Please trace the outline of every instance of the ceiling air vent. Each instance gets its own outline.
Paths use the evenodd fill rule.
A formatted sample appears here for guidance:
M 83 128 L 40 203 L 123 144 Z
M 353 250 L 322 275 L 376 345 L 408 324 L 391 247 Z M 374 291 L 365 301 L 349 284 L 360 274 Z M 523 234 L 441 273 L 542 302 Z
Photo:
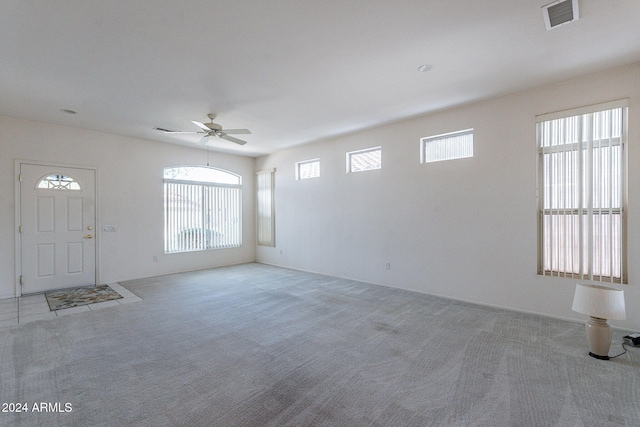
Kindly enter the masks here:
M 542 7 L 543 16 L 547 32 L 548 31 L 554 28 L 570 23 L 579 19 L 578 6 L 578 0 L 559 0 Z

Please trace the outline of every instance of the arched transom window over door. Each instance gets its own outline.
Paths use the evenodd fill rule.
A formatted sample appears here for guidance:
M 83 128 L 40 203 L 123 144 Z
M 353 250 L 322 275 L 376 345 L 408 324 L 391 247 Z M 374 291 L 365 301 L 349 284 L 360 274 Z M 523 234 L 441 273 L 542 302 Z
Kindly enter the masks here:
M 72 177 L 57 173 L 54 173 L 41 178 L 36 185 L 36 189 L 44 189 L 65 190 L 80 191 L 81 187 L 79 183 Z
M 241 176 L 225 170 L 210 167 L 192 166 L 176 166 L 164 168 L 164 209 L 165 213 L 164 242 L 164 253 L 173 253 L 239 247 L 242 243 L 241 225 L 242 221 L 242 185 Z

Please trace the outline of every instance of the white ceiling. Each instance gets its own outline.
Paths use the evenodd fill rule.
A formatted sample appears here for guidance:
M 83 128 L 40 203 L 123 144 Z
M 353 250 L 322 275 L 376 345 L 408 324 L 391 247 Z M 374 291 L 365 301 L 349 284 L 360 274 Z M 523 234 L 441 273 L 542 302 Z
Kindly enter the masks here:
M 166 135 L 152 129 L 156 126 L 177 130 L 197 130 L 190 120 L 207 121 L 207 113 L 218 113 L 217 122 L 226 128 L 251 128 L 245 147 L 216 138 L 211 144 L 212 149 L 253 156 L 426 113 L 640 61 L 640 0 L 579 0 L 580 20 L 546 32 L 540 8 L 552 0 L 130 0 L 108 1 L 60 0 L 52 1 L 2 0 L 0 7 L 0 114 L 154 140 L 196 146 L 199 135 Z M 421 64 L 433 64 L 433 70 L 422 74 L 416 70 Z M 61 113 L 60 108 L 78 111 L 76 115 Z

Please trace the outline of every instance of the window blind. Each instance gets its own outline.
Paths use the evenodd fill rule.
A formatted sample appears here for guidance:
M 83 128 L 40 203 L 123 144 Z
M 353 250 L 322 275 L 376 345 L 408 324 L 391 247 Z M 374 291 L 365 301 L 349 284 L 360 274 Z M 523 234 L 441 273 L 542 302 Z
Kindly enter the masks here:
M 165 253 L 236 247 L 241 245 L 241 229 L 240 225 L 241 211 L 241 189 L 236 187 L 199 184 L 191 184 L 175 182 L 165 182 Z
M 589 111 L 566 117 L 556 113 L 556 118 L 538 121 L 537 130 L 539 161 L 538 201 L 539 205 L 539 253 L 538 270 L 539 274 L 581 279 L 626 283 L 626 261 L 625 234 L 626 212 L 625 207 L 626 173 L 625 168 L 626 118 L 626 108 L 613 104 L 616 108 L 599 111 Z
M 257 245 L 275 247 L 275 201 L 274 197 L 275 175 L 275 169 L 262 171 L 257 172 Z
M 164 168 L 164 206 L 165 210 L 164 251 L 170 253 L 237 247 L 242 245 L 241 223 L 242 193 L 241 176 L 216 168 L 193 166 L 177 166 Z
M 421 161 L 424 163 L 463 158 L 473 157 L 473 129 L 466 130 L 439 135 L 430 137 L 421 138 Z

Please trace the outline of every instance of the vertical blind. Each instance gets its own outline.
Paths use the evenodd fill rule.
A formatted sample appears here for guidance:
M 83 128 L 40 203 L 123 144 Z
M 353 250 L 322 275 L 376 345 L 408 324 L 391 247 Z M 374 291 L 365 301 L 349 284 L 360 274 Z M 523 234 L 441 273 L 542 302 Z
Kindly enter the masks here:
M 421 138 L 422 162 L 424 163 L 463 158 L 473 157 L 473 129 L 466 130 L 440 135 L 429 137 Z
M 257 171 L 257 245 L 275 247 L 275 205 L 274 200 L 275 170 Z
M 164 252 L 171 253 L 237 247 L 242 245 L 241 223 L 242 189 L 239 177 L 225 171 L 208 168 L 188 167 L 165 168 L 164 193 L 165 209 Z M 197 181 L 191 179 L 211 179 L 213 177 L 222 181 L 237 182 L 237 184 Z
M 626 283 L 625 263 L 626 259 L 625 240 L 625 143 L 626 109 L 623 104 L 611 109 L 587 112 L 567 117 L 550 118 L 540 117 L 537 124 L 539 163 L 539 253 L 538 270 L 539 274 L 591 280 Z

